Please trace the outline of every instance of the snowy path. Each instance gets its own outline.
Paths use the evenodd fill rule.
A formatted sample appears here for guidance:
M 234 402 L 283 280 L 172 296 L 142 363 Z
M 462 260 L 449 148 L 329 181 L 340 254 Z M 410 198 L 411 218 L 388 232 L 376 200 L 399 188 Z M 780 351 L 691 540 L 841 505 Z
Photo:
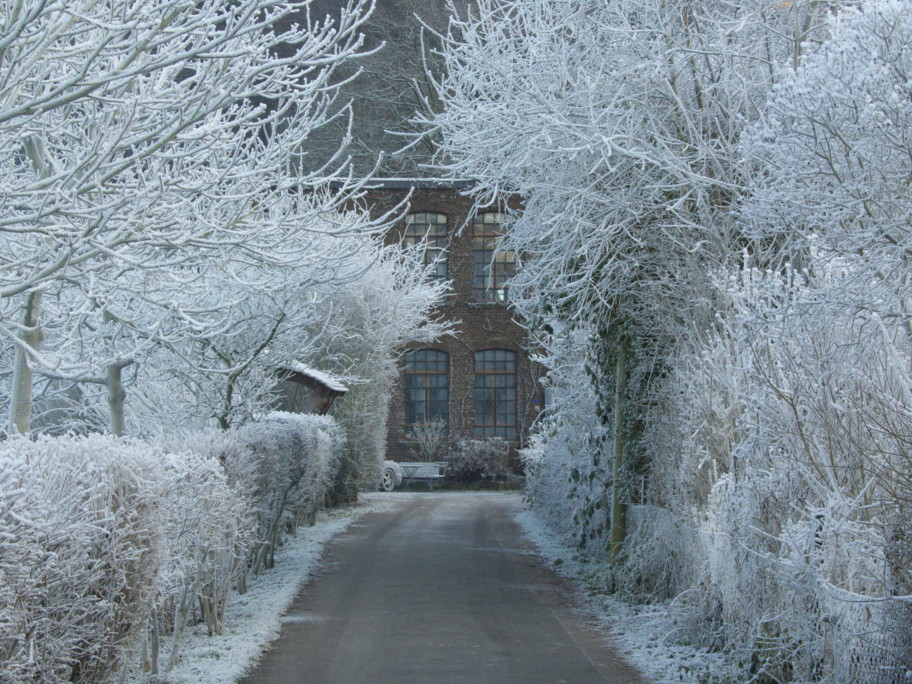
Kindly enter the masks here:
M 543 565 L 522 536 L 513 518 L 522 505 L 517 494 L 433 494 L 384 494 L 401 505 L 362 518 L 328 548 L 324 570 L 297 599 L 283 620 L 282 634 L 244 684 L 336 683 L 485 682 L 497 683 L 612 682 L 629 684 L 641 679 L 583 619 L 563 580 Z
M 204 624 L 190 626 L 181 645 L 179 663 L 161 680 L 169 684 L 224 684 L 237 681 L 257 660 L 263 648 L 277 637 L 282 627 L 279 616 L 287 610 L 302 586 L 317 570 L 324 548 L 329 541 L 344 530 L 355 520 L 369 512 L 382 510 L 395 503 L 365 497 L 358 504 L 321 512 L 315 525 L 300 529 L 298 536 L 287 540 L 277 553 L 275 567 L 249 579 L 249 592 L 241 596 L 231 593 L 223 635 L 207 636 Z M 151 681 L 142 673 L 135 669 L 127 674 L 126 683 L 131 684 Z M 163 654 L 169 654 L 173 642 L 165 637 L 161 649 Z M 138 664 L 141 660 L 138 653 L 134 663 Z

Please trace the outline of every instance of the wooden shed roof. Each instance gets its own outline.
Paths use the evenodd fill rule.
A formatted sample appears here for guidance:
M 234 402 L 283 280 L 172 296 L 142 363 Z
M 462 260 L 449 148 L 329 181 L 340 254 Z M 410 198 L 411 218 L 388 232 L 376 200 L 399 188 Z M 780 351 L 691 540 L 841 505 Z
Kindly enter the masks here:
M 330 393 L 342 396 L 348 392 L 348 388 L 337 378 L 328 373 L 310 367 L 300 362 L 294 362 L 281 369 L 290 375 L 289 380 L 308 383 L 306 381 L 308 380 Z

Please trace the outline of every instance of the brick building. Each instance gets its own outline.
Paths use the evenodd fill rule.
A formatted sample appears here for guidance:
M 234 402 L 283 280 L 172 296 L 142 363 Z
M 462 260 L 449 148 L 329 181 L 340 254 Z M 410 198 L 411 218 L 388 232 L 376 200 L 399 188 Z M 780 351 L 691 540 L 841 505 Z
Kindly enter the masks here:
M 448 336 L 431 345 L 417 345 L 406 350 L 401 363 L 402 372 L 394 392 L 388 425 L 387 458 L 399 461 L 412 460 L 409 433 L 412 425 L 427 420 L 442 420 L 448 425 L 451 442 L 462 437 L 502 437 L 521 448 L 527 438 L 529 427 L 543 409 L 543 392 L 539 380 L 541 369 L 531 361 L 527 349 L 527 336 L 508 305 L 504 282 L 513 272 L 513 254 L 495 250 L 501 215 L 495 212 L 473 213 L 473 201 L 459 193 L 467 184 L 422 179 L 410 180 L 387 179 L 374 182 L 366 200 L 376 216 L 399 204 L 411 191 L 410 212 L 389 234 L 388 240 L 425 245 L 427 262 L 436 262 L 435 277 L 452 280 L 452 291 L 442 306 L 442 314 L 448 320 L 457 322 L 455 336 Z
M 314 136 L 304 162 L 318 169 L 345 144 L 353 177 L 375 174 L 400 178 L 373 179 L 366 201 L 376 217 L 395 207 L 411 192 L 409 216 L 389 234 L 389 240 L 426 244 L 428 264 L 437 257 L 437 277 L 452 280 L 453 291 L 441 308 L 445 318 L 458 322 L 456 335 L 439 340 L 436 344 L 405 350 L 398 386 L 394 390 L 388 425 L 387 458 L 400 461 L 413 459 L 409 436 L 412 425 L 429 419 L 446 421 L 451 442 L 462 437 L 503 437 L 523 447 L 531 424 L 543 409 L 544 396 L 538 380 L 541 370 L 529 361 L 526 335 L 507 303 L 504 281 L 513 271 L 512 255 L 494 250 L 499 225 L 496 212 L 473 216 L 473 201 L 459 194 L 468 184 L 421 178 L 433 158 L 435 137 L 413 123 L 414 114 L 434 100 L 427 72 L 441 76 L 445 65 L 435 48 L 440 46 L 434 32 L 446 34 L 452 8 L 464 13 L 473 0 L 455 0 L 447 3 L 422 0 L 379 0 L 363 29 L 364 49 L 377 51 L 339 70 L 337 77 L 348 80 L 341 90 L 338 107 L 351 107 L 351 123 L 347 115 L 334 118 L 320 136 Z M 314 16 L 334 15 L 342 5 L 335 0 L 316 0 L 311 7 Z M 403 150 L 403 134 L 422 133 Z

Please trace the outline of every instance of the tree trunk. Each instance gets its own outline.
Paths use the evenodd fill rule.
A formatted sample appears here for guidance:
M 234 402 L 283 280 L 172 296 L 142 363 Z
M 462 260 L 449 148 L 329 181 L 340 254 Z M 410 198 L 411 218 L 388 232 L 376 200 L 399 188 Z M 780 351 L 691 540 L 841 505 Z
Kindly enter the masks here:
M 42 333 L 38 323 L 41 301 L 41 292 L 32 292 L 27 297 L 22 320 L 23 329 L 20 335 L 21 344 L 16 347 L 13 373 L 8 433 L 25 435 L 29 433 L 33 391 L 32 350 L 37 349 L 42 339 Z
M 612 474 L 611 517 L 611 528 L 610 541 L 611 561 L 614 563 L 622 547 L 626 534 L 625 514 L 624 507 L 620 500 L 620 481 L 624 450 L 623 407 L 624 397 L 626 393 L 626 342 L 622 339 L 617 345 L 615 394 L 614 407 L 614 456 Z
M 112 434 L 118 437 L 123 436 L 125 429 L 125 414 L 124 410 L 126 393 L 123 387 L 122 380 L 122 364 L 111 364 L 107 370 L 106 387 L 107 385 L 107 396 L 110 414 L 110 429 Z

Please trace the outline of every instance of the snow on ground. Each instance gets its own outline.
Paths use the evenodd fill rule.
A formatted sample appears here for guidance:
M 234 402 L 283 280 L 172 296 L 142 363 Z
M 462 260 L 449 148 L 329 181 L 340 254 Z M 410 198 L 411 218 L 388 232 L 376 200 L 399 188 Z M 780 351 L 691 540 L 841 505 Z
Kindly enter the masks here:
M 188 626 L 181 645 L 181 659 L 171 673 L 162 677 L 160 681 L 169 684 L 227 684 L 237 681 L 258 661 L 265 647 L 279 635 L 282 616 L 316 568 L 327 543 L 348 528 L 350 524 L 365 514 L 395 505 L 395 501 L 363 496 L 357 504 L 320 513 L 315 526 L 300 528 L 297 537 L 289 539 L 277 552 L 275 567 L 249 579 L 248 592 L 242 596 L 232 593 L 229 602 L 223 634 L 211 637 L 206 634 L 205 625 Z M 165 662 L 171 646 L 170 641 L 164 639 L 161 646 L 162 661 Z M 148 679 L 134 678 L 127 682 L 142 682 Z
M 181 648 L 181 659 L 173 671 L 159 680 L 168 684 L 228 684 L 236 681 L 252 668 L 270 642 L 278 636 L 282 623 L 282 616 L 317 567 L 326 544 L 364 514 L 385 509 L 413 496 L 427 496 L 420 492 L 398 492 L 392 495 L 362 494 L 359 503 L 353 506 L 321 513 L 315 526 L 303 529 L 276 554 L 276 567 L 251 579 L 248 593 L 242 596 L 232 593 L 223 635 L 207 637 L 204 625 L 188 626 Z M 667 604 L 633 605 L 600 591 L 600 565 L 580 559 L 575 549 L 563 545 L 531 511 L 525 509 L 515 517 L 526 535 L 555 570 L 583 590 L 585 611 L 594 616 L 624 656 L 656 684 L 689 682 L 716 683 L 741 681 L 740 672 L 721 655 L 672 643 L 671 638 L 675 631 L 674 619 Z M 163 640 L 161 651 L 163 662 L 170 651 L 170 642 Z M 461 495 L 469 492 L 445 492 L 437 495 Z M 130 683 L 145 682 L 149 679 L 133 678 Z
M 539 518 L 531 510 L 524 510 L 515 517 L 528 538 L 556 571 L 582 590 L 585 611 L 593 615 L 603 629 L 610 634 L 613 641 L 625 658 L 656 684 L 679 684 L 683 682 L 699 682 L 703 684 L 718 684 L 743 681 L 743 673 L 722 654 L 673 643 L 673 636 L 677 630 L 672 611 L 667 603 L 644 605 L 630 604 L 615 596 L 604 593 L 604 566 L 579 558 L 577 550 L 564 546 Z

